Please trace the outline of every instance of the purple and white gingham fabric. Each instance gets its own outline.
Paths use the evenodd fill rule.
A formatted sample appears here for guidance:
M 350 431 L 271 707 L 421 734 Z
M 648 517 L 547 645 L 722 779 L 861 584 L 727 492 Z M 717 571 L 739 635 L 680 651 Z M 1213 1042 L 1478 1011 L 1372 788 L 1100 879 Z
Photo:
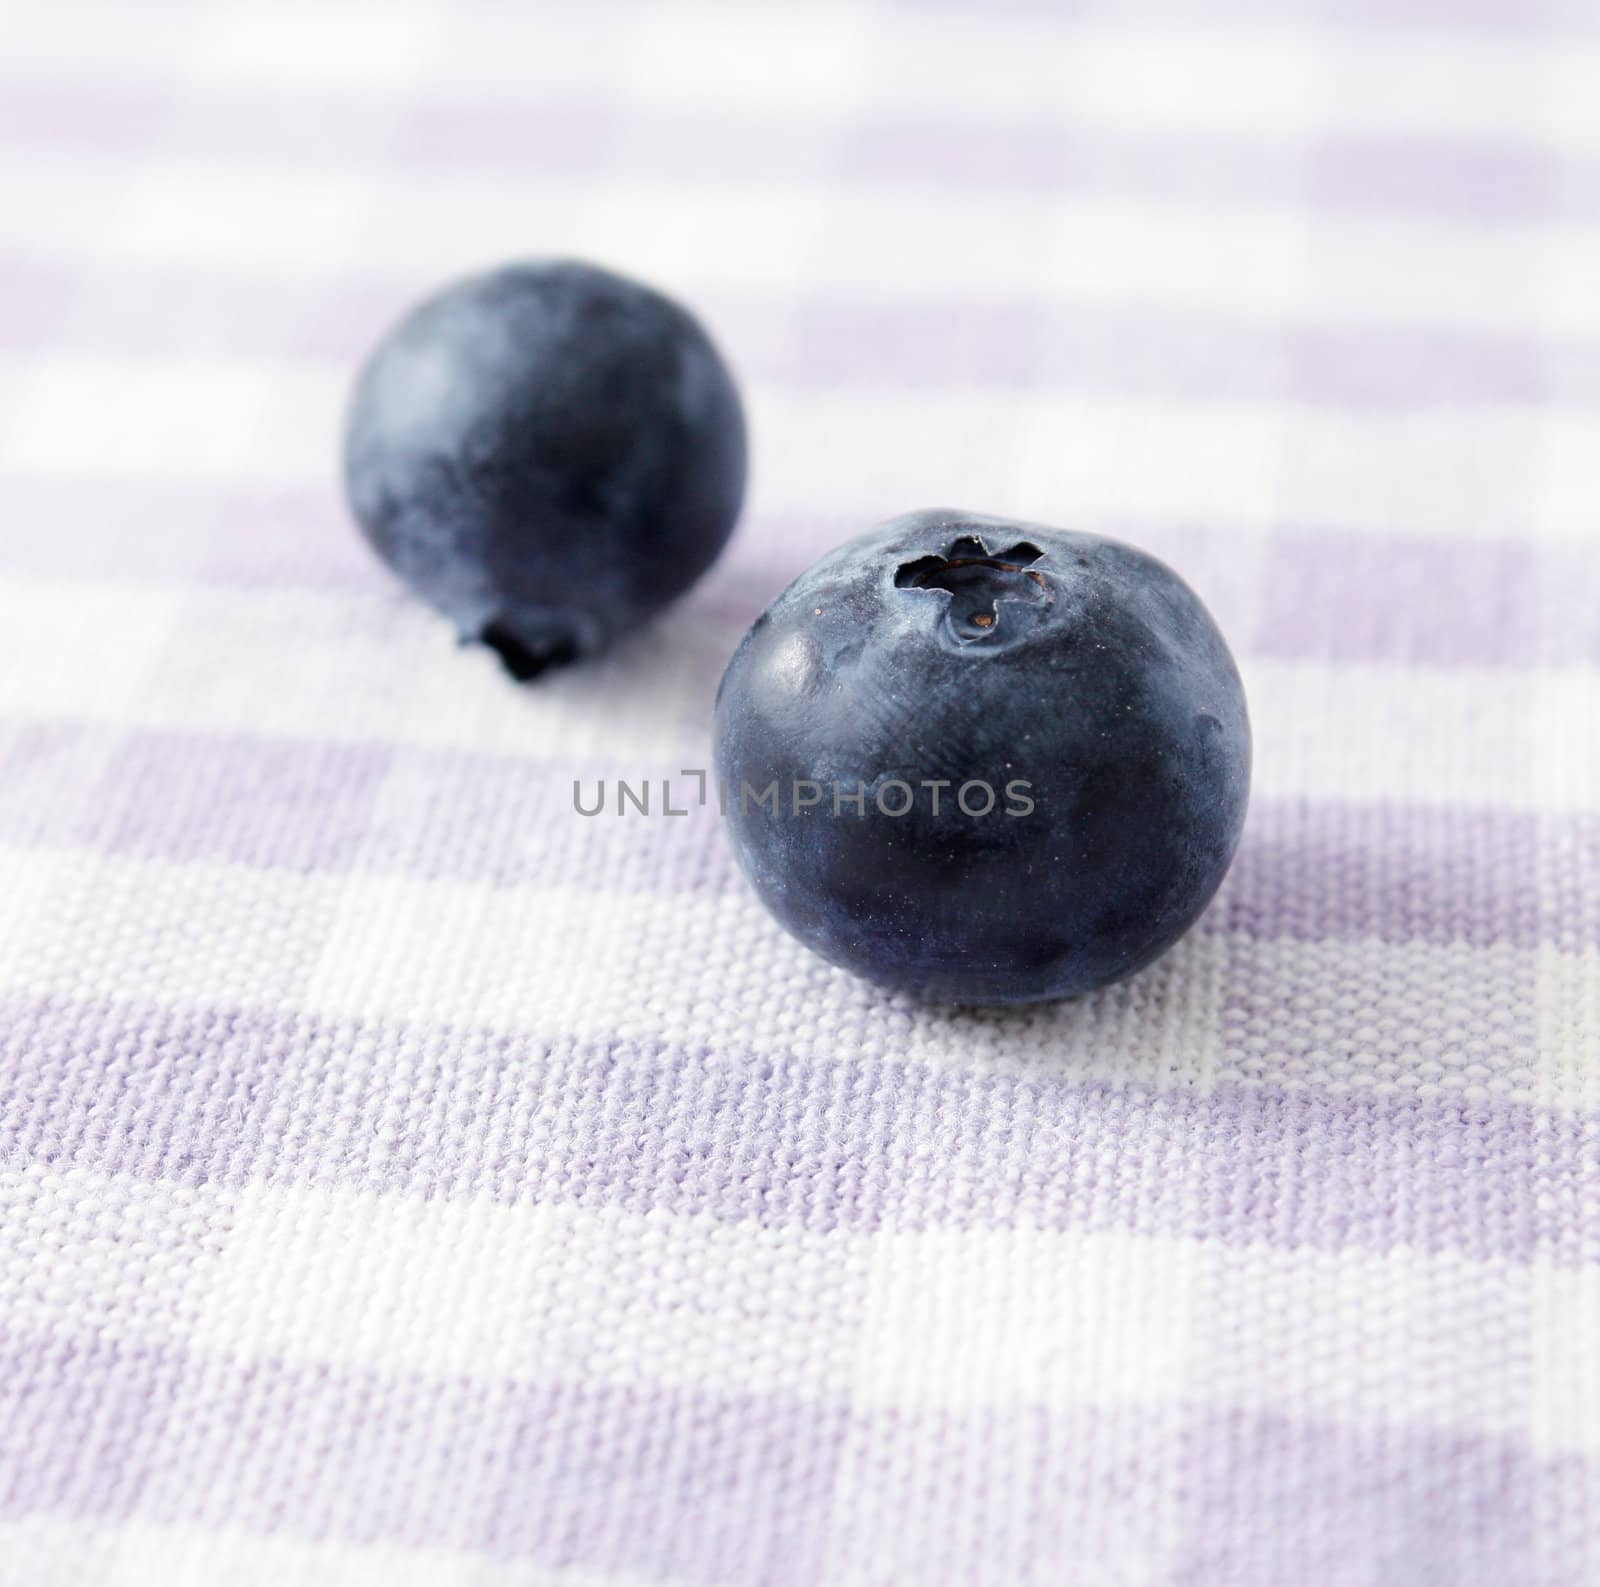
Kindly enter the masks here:
M 813 3 L 457 0 L 7 0 L 0 18 L 0 1587 L 1582 1587 L 1600 1580 L 1600 16 L 1591 0 L 817 0 Z M 736 876 L 715 814 L 577 817 L 573 780 L 666 778 L 706 764 L 714 684 L 743 627 L 818 552 L 890 513 L 941 503 L 1123 534 L 1174 563 L 1211 605 L 1241 660 L 1257 733 L 1255 801 L 1237 867 L 1199 928 L 1148 974 L 1075 1004 L 1014 1014 L 937 1012 L 884 996 L 809 957 L 772 926 Z M 726 560 L 676 611 L 604 663 L 519 690 L 399 591 L 364 553 L 339 504 L 333 456 L 351 366 L 399 308 L 444 277 L 513 256 L 594 256 L 692 302 L 747 384 L 755 446 L 753 500 Z

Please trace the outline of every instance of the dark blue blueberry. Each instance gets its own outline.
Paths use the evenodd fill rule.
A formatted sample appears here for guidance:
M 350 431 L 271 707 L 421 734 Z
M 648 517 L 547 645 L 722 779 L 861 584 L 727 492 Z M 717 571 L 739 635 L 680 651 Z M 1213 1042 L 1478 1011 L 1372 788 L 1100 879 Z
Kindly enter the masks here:
M 1239 840 L 1249 790 L 1250 732 L 1241 682 L 1225 642 L 1199 599 L 1172 570 L 1139 549 L 1100 537 L 956 511 L 922 511 L 895 520 L 832 552 L 794 583 L 757 621 L 730 663 L 717 696 L 716 750 L 732 841 L 746 875 L 776 918 L 807 946 L 839 965 L 908 994 L 948 1003 L 1014 1004 L 1073 996 L 1141 969 L 1191 926 L 1221 883 Z
M 348 415 L 344 453 L 346 487 L 355 515 L 376 551 L 416 593 L 451 619 L 463 640 L 489 643 L 519 680 L 600 650 L 687 589 L 715 560 L 737 520 L 746 477 L 746 432 L 737 388 L 704 330 L 683 308 L 647 287 L 583 263 L 558 261 L 512 265 L 455 283 L 416 308 L 385 336 L 359 376 Z

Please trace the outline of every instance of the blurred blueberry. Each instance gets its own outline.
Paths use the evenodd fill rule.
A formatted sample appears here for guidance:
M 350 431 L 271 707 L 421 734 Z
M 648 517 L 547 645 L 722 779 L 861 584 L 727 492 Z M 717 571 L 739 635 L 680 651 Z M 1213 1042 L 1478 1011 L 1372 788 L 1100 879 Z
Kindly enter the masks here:
M 384 337 L 358 377 L 348 415 L 344 449 L 345 484 L 355 516 L 378 554 L 419 596 L 449 617 L 463 640 L 488 643 L 518 680 L 599 651 L 689 588 L 717 557 L 738 517 L 746 476 L 746 432 L 740 400 L 727 369 L 699 323 L 679 305 L 646 287 L 585 263 L 553 261 L 511 265 L 451 284 L 410 312 Z

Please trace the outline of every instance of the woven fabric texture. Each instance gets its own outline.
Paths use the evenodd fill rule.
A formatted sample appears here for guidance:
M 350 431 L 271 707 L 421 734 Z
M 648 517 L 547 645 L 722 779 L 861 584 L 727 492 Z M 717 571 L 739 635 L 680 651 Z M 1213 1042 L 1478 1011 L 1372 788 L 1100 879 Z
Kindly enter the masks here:
M 0 29 L 0 1587 L 1583 1587 L 1600 1579 L 1600 21 L 1590 0 L 1047 0 L 632 3 L 10 0 Z M 885 996 L 805 955 L 754 904 L 696 787 L 719 672 L 753 615 L 824 548 L 896 511 L 955 504 L 1136 539 L 1194 583 L 1239 655 L 1257 729 L 1254 803 L 1235 871 L 1198 928 L 1147 974 L 1074 1004 L 1012 1014 L 935 1011 Z M 701 312 L 746 385 L 755 445 L 751 503 L 727 557 L 690 598 L 602 663 L 519 688 L 400 591 L 365 553 L 339 502 L 334 456 L 352 366 L 401 307 L 455 272 L 548 253 L 593 257 L 670 289 Z M 577 816 L 572 788 L 650 780 L 652 814 Z

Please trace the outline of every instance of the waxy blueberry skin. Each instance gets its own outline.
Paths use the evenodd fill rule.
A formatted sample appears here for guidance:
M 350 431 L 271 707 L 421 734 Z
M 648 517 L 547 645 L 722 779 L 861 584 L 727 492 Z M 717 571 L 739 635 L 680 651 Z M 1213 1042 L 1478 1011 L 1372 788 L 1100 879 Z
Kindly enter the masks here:
M 716 349 L 690 313 L 650 288 L 581 262 L 518 263 L 454 283 L 419 305 L 386 335 L 358 376 L 346 421 L 344 479 L 354 515 L 375 550 L 419 596 L 449 617 L 464 641 L 488 642 L 518 679 L 599 651 L 689 588 L 719 554 L 738 516 L 746 478 L 746 430 L 739 395 Z
M 914 997 L 955 1004 L 1018 1004 L 1070 997 L 1138 971 L 1192 926 L 1224 877 L 1239 841 L 1249 791 L 1250 731 L 1241 680 L 1221 633 L 1197 597 L 1171 569 L 1135 547 L 1088 534 L 962 512 L 932 509 L 897 518 L 830 553 L 792 584 L 755 623 L 728 666 L 717 697 L 714 739 L 731 840 L 745 874 L 780 924 L 831 962 Z M 967 815 L 956 802 L 963 784 L 988 785 L 996 799 L 988 815 Z M 915 793 L 907 814 L 885 815 L 876 797 L 898 781 Z M 866 788 L 865 814 L 833 795 Z M 987 795 L 972 786 L 966 804 L 978 811 Z M 891 811 L 907 802 L 897 787 L 884 802 Z M 759 798 L 776 781 L 780 809 Z

